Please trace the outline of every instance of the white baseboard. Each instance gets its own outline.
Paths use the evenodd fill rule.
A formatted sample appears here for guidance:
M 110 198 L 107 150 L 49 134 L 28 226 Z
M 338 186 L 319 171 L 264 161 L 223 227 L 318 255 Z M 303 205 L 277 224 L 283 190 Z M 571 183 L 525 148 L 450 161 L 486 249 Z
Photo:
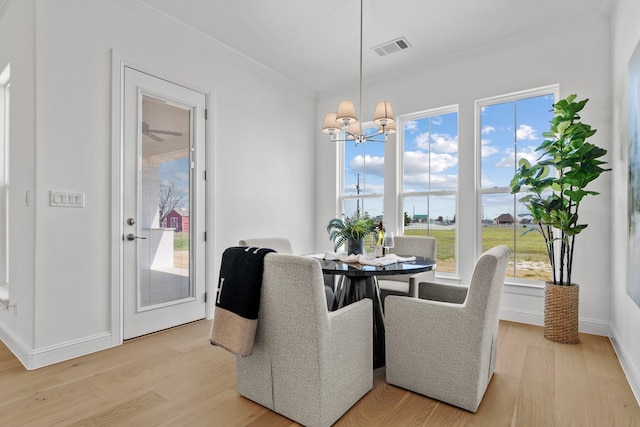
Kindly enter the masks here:
M 544 326 L 544 313 L 536 311 L 520 309 L 516 309 L 507 307 L 502 307 L 500 313 L 500 319 L 510 321 L 541 326 Z M 604 336 L 610 336 L 610 323 L 604 321 L 585 318 L 579 318 L 579 331 L 590 334 Z
M 37 349 L 31 349 L 22 342 L 14 335 L 0 324 L 0 338 L 28 370 L 35 369 L 103 350 L 114 346 L 112 334 L 107 332 Z M 503 307 L 500 312 L 500 319 L 521 323 L 543 326 L 544 321 L 544 313 L 536 311 Z M 604 336 L 610 336 L 612 330 L 608 322 L 582 318 L 579 322 L 579 331 L 587 333 Z M 633 390 L 638 397 L 640 386 Z M 636 372 L 636 385 L 640 383 Z
M 26 345 L 19 339 L 9 330 L 5 329 L 5 328 L 0 322 L 0 339 L 28 370 L 29 352 L 29 347 Z
M 106 349 L 112 347 L 112 337 L 110 332 L 103 333 L 46 347 L 41 348 L 34 350 L 30 353 L 28 369 L 35 369 L 75 358 Z
M 614 349 L 617 355 L 626 377 L 638 404 L 640 404 L 640 375 L 636 369 L 624 346 L 623 346 L 619 336 L 615 328 L 611 326 L 609 335 Z
M 506 307 L 502 307 L 499 315 L 500 319 L 514 322 L 542 326 L 544 318 L 543 313 L 533 311 L 529 310 L 519 309 L 514 309 Z
M 106 349 L 113 346 L 111 333 L 107 332 L 38 349 L 31 349 L 27 346 L 12 333 L 0 325 L 0 339 L 12 352 L 16 356 L 26 369 L 31 370 L 50 365 Z

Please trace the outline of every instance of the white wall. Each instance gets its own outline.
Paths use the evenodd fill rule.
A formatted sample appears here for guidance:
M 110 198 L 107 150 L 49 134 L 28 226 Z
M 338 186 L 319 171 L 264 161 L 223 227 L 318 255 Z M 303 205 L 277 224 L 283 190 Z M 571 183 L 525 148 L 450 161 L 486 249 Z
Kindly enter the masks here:
M 640 342 L 638 338 L 638 328 L 640 324 L 640 310 L 626 293 L 627 269 L 628 224 L 627 215 L 628 130 L 627 109 L 627 77 L 628 63 L 634 50 L 640 41 L 640 3 L 635 0 L 618 0 L 612 15 L 612 58 L 613 126 L 611 134 L 612 144 L 612 158 L 613 170 L 611 191 L 613 195 L 611 207 L 612 214 L 611 289 L 611 337 L 623 367 L 636 396 L 640 400 Z
M 0 313 L 0 335 L 5 342 L 16 344 L 33 367 L 101 348 L 81 345 L 110 334 L 110 294 L 117 278 L 111 277 L 111 133 L 111 50 L 165 75 L 194 85 L 210 95 L 211 133 L 209 154 L 210 286 L 215 285 L 222 250 L 247 236 L 288 235 L 298 253 L 331 248 L 324 227 L 335 212 L 337 150 L 320 131 L 322 112 L 334 110 L 338 100 L 350 94 L 356 100 L 357 88 L 323 95 L 314 107 L 312 96 L 247 60 L 226 52 L 215 42 L 204 38 L 130 0 L 12 0 L 0 21 L 0 67 L 12 62 L 12 231 L 11 238 L 12 300 L 18 300 L 18 310 Z M 392 101 L 397 115 L 452 104 L 460 104 L 460 144 L 473 144 L 475 99 L 558 83 L 561 98 L 575 92 L 591 99 L 582 117 L 599 130 L 593 141 L 609 150 L 614 172 L 602 177 L 593 188 L 604 193 L 585 204 L 584 218 L 588 223 L 614 224 L 613 228 L 589 227 L 580 237 L 574 278 L 581 284 L 580 310 L 581 330 L 598 332 L 612 319 L 612 328 L 635 373 L 640 365 L 640 345 L 633 339 L 640 312 L 625 294 L 626 191 L 608 191 L 626 187 L 625 161 L 618 150 L 626 150 L 625 106 L 626 62 L 640 36 L 636 23 L 639 15 L 635 0 L 619 0 L 611 42 L 606 15 L 569 23 L 561 35 L 544 28 L 536 37 L 527 36 L 446 61 L 426 64 L 422 69 L 398 71 L 397 79 L 365 83 L 365 106 L 386 97 Z M 542 293 L 540 289 L 525 289 L 524 294 L 505 292 L 503 312 L 541 323 Z M 86 209 L 49 208 L 48 190 L 86 192 Z M 470 192 L 462 188 L 457 216 L 461 234 L 472 236 L 476 226 L 470 214 L 475 208 Z M 475 241 L 460 241 L 461 276 L 467 278 L 476 256 Z M 473 186 L 473 157 L 460 151 L 460 180 Z M 611 124 L 610 46 L 614 46 L 613 89 L 614 129 Z M 385 157 L 393 162 L 395 143 L 389 142 Z M 611 251 L 611 265 L 595 257 Z M 25 191 L 31 191 L 31 205 L 25 205 Z
M 209 234 L 209 288 L 214 291 L 222 251 L 244 237 L 272 235 L 290 236 L 297 251 L 310 251 L 314 244 L 313 219 L 313 158 L 314 98 L 293 84 L 171 20 L 143 7 L 135 1 L 35 0 L 35 16 L 32 3 L 13 0 L 9 12 L 19 8 L 22 16 L 1 21 L 0 32 L 0 64 L 9 50 L 5 43 L 24 33 L 27 40 L 33 39 L 33 26 L 15 28 L 17 23 L 35 23 L 36 144 L 23 158 L 11 157 L 16 169 L 35 175 L 34 217 L 28 227 L 33 255 L 14 261 L 13 271 L 35 271 L 35 277 L 28 277 L 25 284 L 35 289 L 35 294 L 19 296 L 19 324 L 8 326 L 30 345 L 31 368 L 105 347 L 111 332 L 111 294 L 118 277 L 111 277 L 111 244 L 119 240 L 111 231 L 112 152 L 111 117 L 112 88 L 111 61 L 112 51 L 152 71 L 197 88 L 210 96 L 210 135 L 208 156 Z M 49 190 L 86 192 L 85 209 L 53 208 L 48 206 Z M 12 100 L 21 103 L 20 80 L 16 78 Z M 21 76 L 20 63 L 12 64 L 12 75 Z M 32 337 L 20 328 L 22 324 L 33 327 Z M 33 102 L 33 88 L 29 87 L 27 100 Z M 25 307 L 35 303 L 35 316 Z M 23 214 L 15 208 L 15 218 Z
M 372 109 L 376 100 L 391 100 L 396 115 L 459 104 L 459 188 L 457 221 L 460 235 L 465 237 L 459 241 L 460 276 L 464 279 L 470 277 L 478 251 L 474 237 L 478 231 L 472 212 L 480 211 L 474 199 L 475 173 L 473 151 L 466 148 L 474 145 L 474 100 L 555 84 L 559 84 L 561 98 L 575 93 L 590 100 L 581 117 L 599 131 L 592 140 L 606 149 L 611 149 L 609 47 L 609 16 L 599 14 L 567 25 L 558 29 L 543 28 L 537 35 L 529 34 L 480 50 L 436 63 L 426 63 L 421 70 L 399 70 L 391 81 L 365 82 L 363 105 Z M 610 269 L 608 261 L 599 256 L 610 252 L 610 175 L 605 174 L 591 188 L 603 194 L 583 202 L 581 219 L 593 225 L 577 237 L 576 260 L 574 266 L 574 279 L 580 286 L 580 330 L 608 335 Z M 326 135 L 317 131 L 316 154 L 318 158 L 317 189 L 318 222 L 326 224 L 335 212 L 335 182 L 327 180 L 335 170 L 336 146 L 328 142 Z M 543 323 L 543 290 L 539 288 L 506 287 L 502 307 L 502 318 L 539 324 Z M 318 102 L 318 112 L 335 111 L 338 100 L 349 95 L 357 99 L 356 89 L 323 95 Z M 396 142 L 387 142 L 385 162 L 395 162 Z M 329 244 L 326 233 L 318 226 L 316 241 Z M 322 115 L 318 113 L 316 129 L 320 129 Z

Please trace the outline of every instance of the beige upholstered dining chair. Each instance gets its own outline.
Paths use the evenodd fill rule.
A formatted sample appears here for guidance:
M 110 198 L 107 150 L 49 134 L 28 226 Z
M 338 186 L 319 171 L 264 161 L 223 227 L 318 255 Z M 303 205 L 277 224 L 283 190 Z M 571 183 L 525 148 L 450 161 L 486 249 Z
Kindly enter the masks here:
M 433 281 L 435 278 L 435 271 L 431 270 L 413 275 L 399 275 L 381 276 L 377 279 L 380 290 L 380 296 L 383 303 L 387 295 L 396 295 L 418 297 L 420 292 L 418 283 Z M 427 236 L 412 236 L 404 235 L 394 237 L 395 245 L 389 252 L 402 256 L 420 256 L 436 260 L 436 253 L 437 243 L 435 238 Z
M 252 355 L 236 358 L 237 389 L 239 394 L 305 426 L 330 426 L 373 387 L 372 301 L 367 298 L 332 312 L 328 312 L 322 288 L 323 280 L 320 264 L 314 258 L 276 253 L 265 255 L 258 324 Z
M 395 385 L 453 405 L 475 413 L 494 373 L 495 367 L 500 303 L 510 252 L 509 248 L 502 245 L 493 248 L 484 253 L 477 262 L 469 286 L 428 285 L 432 300 L 393 296 L 387 297 L 385 314 L 386 344 L 386 379 L 389 384 Z
M 239 245 L 242 246 L 263 247 L 272 249 L 279 253 L 293 254 L 292 245 L 288 238 L 280 237 L 265 237 L 263 238 L 256 238 L 242 239 L 239 241 Z
M 265 237 L 261 238 L 252 238 L 239 240 L 239 246 L 263 247 L 272 249 L 279 253 L 293 254 L 293 248 L 290 240 L 284 237 Z M 324 275 L 325 293 L 328 308 L 330 311 L 334 309 L 335 301 L 335 297 L 334 276 Z

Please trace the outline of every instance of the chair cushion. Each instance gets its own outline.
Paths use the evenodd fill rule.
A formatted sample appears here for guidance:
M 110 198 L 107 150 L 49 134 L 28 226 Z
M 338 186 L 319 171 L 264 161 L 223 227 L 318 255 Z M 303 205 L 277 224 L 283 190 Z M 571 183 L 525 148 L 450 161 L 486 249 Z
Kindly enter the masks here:
M 409 282 L 403 282 L 392 280 L 378 280 L 379 287 L 388 293 L 408 294 L 409 290 Z

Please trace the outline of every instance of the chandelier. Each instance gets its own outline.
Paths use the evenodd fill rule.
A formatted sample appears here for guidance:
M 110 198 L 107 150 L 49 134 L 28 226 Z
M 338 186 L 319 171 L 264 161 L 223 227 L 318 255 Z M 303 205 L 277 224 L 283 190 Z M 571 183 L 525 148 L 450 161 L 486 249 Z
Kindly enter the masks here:
M 377 102 L 374 112 L 373 123 L 378 126 L 375 133 L 367 135 L 364 134 L 360 120 L 358 120 L 354 102 L 350 100 L 344 100 L 339 102 L 337 112 L 329 112 L 325 114 L 322 131 L 329 134 L 332 141 L 339 142 L 350 141 L 354 141 L 356 146 L 360 143 L 367 141 L 386 142 L 388 135 L 396 131 L 394 118 L 390 101 L 384 101 Z M 359 63 L 360 67 L 359 72 L 359 108 L 362 113 L 363 37 L 363 0 L 361 0 L 360 11 L 360 54 Z

